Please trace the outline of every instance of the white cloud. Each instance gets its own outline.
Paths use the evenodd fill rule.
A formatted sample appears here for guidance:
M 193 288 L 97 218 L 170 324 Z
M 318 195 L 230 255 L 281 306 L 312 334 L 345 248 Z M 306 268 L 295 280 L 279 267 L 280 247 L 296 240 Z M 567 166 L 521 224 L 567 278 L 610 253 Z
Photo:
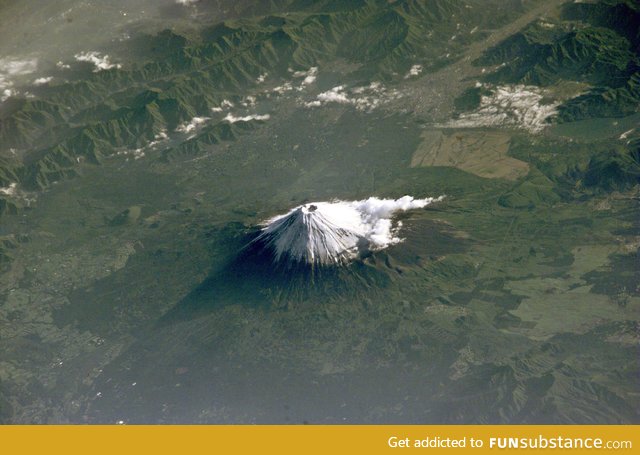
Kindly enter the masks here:
M 65 63 L 61 61 L 59 61 L 56 63 L 56 67 L 60 69 L 70 69 L 70 65 Z
M 74 55 L 74 58 L 78 61 L 92 63 L 95 67 L 93 72 L 97 72 L 114 68 L 121 68 L 121 64 L 115 64 L 110 62 L 109 55 L 102 56 L 99 52 L 93 51 L 79 53 Z
M 10 97 L 15 95 L 16 93 L 14 90 L 10 89 L 5 89 L 2 91 L 2 95 L 0 97 L 0 102 L 3 102 Z
M 621 134 L 619 137 L 620 140 L 626 140 L 631 133 L 636 129 L 634 128 L 631 129 Z
M 295 71 L 289 67 L 289 72 L 292 73 L 292 77 L 297 80 L 303 79 L 299 82 L 293 81 L 288 81 L 272 89 L 271 92 L 281 95 L 294 90 L 300 92 L 306 89 L 307 86 L 315 82 L 318 74 L 318 67 L 312 67 L 305 71 Z M 261 83 L 261 80 L 257 81 Z
M 312 83 L 316 80 L 318 72 L 318 67 L 312 67 L 305 71 L 295 71 L 292 76 L 295 78 L 304 78 L 301 85 L 308 85 Z
M 357 109 L 363 111 L 370 111 L 376 108 L 380 105 L 393 99 L 400 97 L 400 93 L 395 90 L 388 90 L 379 82 L 373 82 L 366 86 L 362 86 L 349 89 L 342 85 L 334 87 L 327 91 L 321 93 L 316 96 L 316 99 L 305 103 L 304 105 L 309 108 L 318 107 L 329 104 L 337 104 L 352 105 Z
M 194 4 L 199 2 L 201 0 L 175 0 L 175 3 L 185 6 L 194 5 Z
M 163 129 L 156 134 L 154 136 L 154 140 L 150 142 L 147 146 L 147 147 L 151 148 L 169 139 L 166 130 Z
M 13 182 L 7 187 L 0 187 L 0 194 L 7 196 L 15 196 L 17 191 L 17 183 Z
M 47 77 L 44 77 L 38 78 L 34 80 L 34 85 L 41 85 L 49 83 L 54 78 L 51 76 Z
M 12 182 L 6 187 L 0 187 L 0 194 L 6 197 L 14 200 L 19 202 L 24 205 L 29 206 L 37 199 L 34 193 L 31 193 L 21 190 L 16 182 Z
M 315 202 L 296 207 L 285 214 L 277 216 L 266 221 L 261 233 L 254 241 L 261 243 L 272 249 L 276 260 L 289 260 L 316 265 L 334 265 L 346 263 L 356 258 L 362 250 L 379 250 L 402 241 L 398 234 L 402 225 L 398 222 L 394 223 L 392 217 L 398 212 L 422 208 L 434 202 L 440 201 L 445 197 L 418 199 L 408 196 L 397 199 L 381 199 L 374 197 L 365 200 L 351 201 Z
M 14 86 L 14 79 L 26 75 L 33 73 L 37 68 L 38 60 L 34 58 L 26 59 L 19 59 L 7 57 L 8 58 L 0 58 L 0 103 L 10 97 L 16 95 L 16 90 L 11 88 Z
M 0 72 L 11 76 L 23 75 L 32 73 L 36 70 L 37 66 L 38 60 L 34 58 L 30 59 L 22 59 L 0 58 Z
M 252 121 L 265 121 L 270 119 L 270 115 L 268 114 L 261 115 L 255 114 L 245 116 L 237 117 L 230 113 L 223 119 L 231 123 L 235 123 L 241 121 L 245 122 Z
M 208 117 L 194 117 L 188 122 L 184 122 L 177 127 L 175 131 L 177 132 L 188 133 L 193 131 L 208 120 L 211 118 Z
M 293 90 L 293 85 L 289 82 L 285 82 L 285 83 L 272 89 L 273 92 L 281 95 L 285 93 Z
M 482 96 L 479 107 L 473 112 L 460 114 L 459 118 L 440 126 L 462 128 L 489 127 L 497 127 L 510 126 L 525 129 L 532 133 L 538 133 L 547 125 L 546 121 L 557 113 L 558 102 L 543 104 L 542 101 L 545 94 L 543 90 L 536 86 L 514 85 L 497 86 L 487 95 Z
M 142 158 L 145 157 L 144 147 L 143 147 L 135 149 L 131 150 L 125 150 L 117 152 L 118 157 L 119 156 L 125 156 L 127 157 L 126 161 L 130 160 L 129 159 L 128 157 L 133 157 L 134 161 Z
M 317 95 L 317 100 L 321 103 L 330 103 L 351 104 L 355 101 L 350 98 L 344 90 L 345 90 L 344 86 L 340 85 L 342 86 L 337 86 L 325 92 L 323 92 Z
M 407 79 L 411 77 L 417 76 L 422 73 L 423 67 L 417 63 L 410 68 L 409 72 L 405 75 L 405 79 Z
M 252 106 L 256 106 L 255 105 L 257 101 L 256 97 L 251 95 L 249 95 L 240 103 L 245 107 Z
M 213 107 L 211 108 L 212 112 L 221 112 L 226 109 L 234 107 L 234 104 L 230 101 L 226 99 L 221 102 L 220 106 Z

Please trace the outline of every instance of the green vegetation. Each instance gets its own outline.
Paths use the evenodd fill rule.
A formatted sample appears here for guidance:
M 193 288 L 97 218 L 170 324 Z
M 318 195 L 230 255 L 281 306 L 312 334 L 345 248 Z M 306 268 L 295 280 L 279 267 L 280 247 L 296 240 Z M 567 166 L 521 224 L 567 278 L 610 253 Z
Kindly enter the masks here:
M 587 187 L 596 187 L 610 191 L 614 190 L 623 191 L 640 184 L 640 144 L 636 144 L 632 149 L 618 150 L 597 154 L 590 159 L 584 178 L 584 185 Z

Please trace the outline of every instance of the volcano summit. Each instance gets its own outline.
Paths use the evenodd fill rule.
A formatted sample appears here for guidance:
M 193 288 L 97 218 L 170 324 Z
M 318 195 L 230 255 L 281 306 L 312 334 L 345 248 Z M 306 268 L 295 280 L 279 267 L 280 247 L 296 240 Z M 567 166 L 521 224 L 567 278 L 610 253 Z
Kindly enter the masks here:
M 272 250 L 276 261 L 289 260 L 298 263 L 306 263 L 312 265 L 336 265 L 348 263 L 364 251 L 376 251 L 403 240 L 397 236 L 402 222 L 392 222 L 392 216 L 397 212 L 420 208 L 441 200 L 445 197 L 416 199 L 408 195 L 398 199 L 381 199 L 372 197 L 365 200 L 351 201 L 314 202 L 295 207 L 287 213 L 267 220 L 261 232 L 252 243 L 259 243 Z

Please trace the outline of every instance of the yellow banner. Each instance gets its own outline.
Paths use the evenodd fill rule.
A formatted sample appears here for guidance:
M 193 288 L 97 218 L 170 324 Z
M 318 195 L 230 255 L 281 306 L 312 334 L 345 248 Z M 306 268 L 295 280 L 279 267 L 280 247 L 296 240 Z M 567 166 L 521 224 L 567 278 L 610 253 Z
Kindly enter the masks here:
M 423 426 L 401 425 L 341 426 L 283 426 L 277 425 L 255 426 L 146 426 L 0 426 L 0 453 L 7 454 L 123 455 L 128 454 L 233 454 L 237 453 L 318 454 L 330 455 L 351 454 L 466 453 L 546 452 L 597 453 L 602 451 L 620 453 L 640 453 L 640 426 L 475 426 Z

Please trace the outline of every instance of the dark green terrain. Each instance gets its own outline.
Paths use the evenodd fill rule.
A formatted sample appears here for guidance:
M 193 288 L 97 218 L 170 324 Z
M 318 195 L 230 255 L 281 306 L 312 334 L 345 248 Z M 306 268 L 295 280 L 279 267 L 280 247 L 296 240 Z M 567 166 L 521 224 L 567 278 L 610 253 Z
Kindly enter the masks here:
M 635 1 L 566 2 L 555 0 L 461 0 L 202 2 L 190 6 L 166 6 L 173 25 L 159 32 L 133 27 L 128 40 L 108 44 L 114 66 L 108 70 L 70 56 L 48 72 L 50 82 L 7 85 L 15 92 L 0 104 L 0 423 L 639 423 L 640 235 L 640 8 Z M 242 252 L 262 221 L 301 203 L 320 200 L 405 196 L 446 196 L 443 202 L 402 215 L 404 241 L 344 268 L 313 273 L 278 269 L 267 259 Z

